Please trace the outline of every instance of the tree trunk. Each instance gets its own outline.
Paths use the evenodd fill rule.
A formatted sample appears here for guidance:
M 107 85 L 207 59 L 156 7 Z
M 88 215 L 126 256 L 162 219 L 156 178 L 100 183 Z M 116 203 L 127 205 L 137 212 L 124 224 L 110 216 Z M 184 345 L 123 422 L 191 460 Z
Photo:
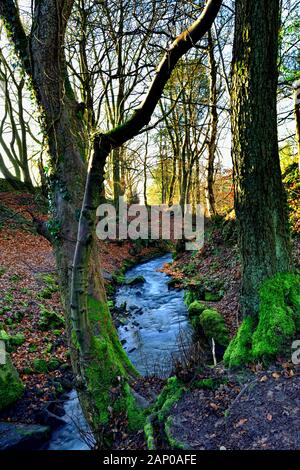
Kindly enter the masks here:
M 175 189 L 177 174 L 177 156 L 174 152 L 172 159 L 172 172 L 170 186 L 169 195 L 169 199 L 168 204 L 170 208 L 173 205 L 174 201 Z
M 214 51 L 214 43 L 211 31 L 208 32 L 208 52 L 210 73 L 209 77 L 210 87 L 210 97 L 209 101 L 210 109 L 210 133 L 207 145 L 208 152 L 207 173 L 207 177 L 205 193 L 207 212 L 209 217 L 216 215 L 216 210 L 214 192 L 215 163 L 215 159 L 217 144 L 218 117 L 217 106 L 217 66 Z
M 279 0 L 263 0 L 256 2 L 249 0 L 236 0 L 236 19 L 232 71 L 232 85 L 231 96 L 235 205 L 236 214 L 239 226 L 242 269 L 242 310 L 244 314 L 256 314 L 258 310 L 258 292 L 261 281 L 277 272 L 288 271 L 291 267 L 286 201 L 282 183 L 279 159 L 277 127 L 276 95 L 278 74 L 277 65 L 279 18 Z
M 299 168 L 300 170 L 300 82 L 299 80 L 296 84 L 294 94 L 295 105 L 294 109 L 296 125 L 296 139 L 298 156 Z

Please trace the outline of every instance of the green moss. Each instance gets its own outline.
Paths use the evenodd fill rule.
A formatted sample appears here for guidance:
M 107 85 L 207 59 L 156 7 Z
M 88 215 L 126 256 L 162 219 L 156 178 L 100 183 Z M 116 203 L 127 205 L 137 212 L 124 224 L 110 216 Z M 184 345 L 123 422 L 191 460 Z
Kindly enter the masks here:
M 204 300 L 208 302 L 216 302 L 220 301 L 223 297 L 223 293 L 220 292 L 216 293 L 211 292 L 207 291 L 206 291 L 204 295 Z
M 109 310 L 106 304 L 89 297 L 88 300 L 88 310 L 90 322 L 94 335 L 91 347 L 91 357 L 86 373 L 88 381 L 87 385 L 89 394 L 94 403 L 98 413 L 93 419 L 95 426 L 100 425 L 107 425 L 112 414 L 124 415 L 128 420 L 128 424 L 131 429 L 134 429 L 142 424 L 142 417 L 139 415 L 140 411 L 136 406 L 128 384 L 128 374 L 138 375 L 123 349 L 113 325 Z
M 172 407 L 181 397 L 184 390 L 183 386 L 176 377 L 170 377 L 152 407 L 152 414 L 147 417 L 146 423 L 144 427 L 144 431 L 148 449 L 153 451 L 155 448 L 154 423 L 159 427 L 165 423 L 168 417 L 168 415 Z
M 0 341 L 3 341 L 8 342 L 10 339 L 11 338 L 9 334 L 4 330 L 0 330 Z
M 6 267 L 2 266 L 0 266 L 0 277 L 1 277 L 6 273 L 7 269 Z
M 190 290 L 185 290 L 184 295 L 184 301 L 188 308 L 189 306 L 189 305 L 193 303 L 193 302 L 198 300 L 198 297 L 197 292 Z
M 33 368 L 34 372 L 40 374 L 44 374 L 48 372 L 48 365 L 46 360 L 37 358 L 38 359 L 34 359 L 33 364 Z
M 39 327 L 42 331 L 46 331 L 50 329 L 56 329 L 64 326 L 65 325 L 65 321 L 63 317 L 54 311 L 53 310 L 49 310 L 42 305 L 40 305 L 40 314 Z
M 159 396 L 157 400 L 156 405 L 159 410 L 157 414 L 158 420 L 159 422 L 163 422 L 172 407 L 180 398 L 183 392 L 183 388 L 176 377 L 172 377 L 168 379 L 167 384 Z
M 243 365 L 255 360 L 272 360 L 278 355 L 289 352 L 292 341 L 300 331 L 300 276 L 292 273 L 280 273 L 264 282 L 260 290 L 260 301 L 258 318 L 254 317 L 246 317 L 240 327 L 236 336 L 231 342 L 225 353 L 224 358 L 225 365 L 232 367 Z
M 117 285 L 121 285 L 125 283 L 126 281 L 125 275 L 121 273 L 122 274 L 118 273 L 114 275 L 113 276 L 113 280 Z
M 153 426 L 151 422 L 151 417 L 150 415 L 147 419 L 147 421 L 144 427 L 144 432 L 146 440 L 147 445 L 147 449 L 151 450 L 155 450 L 155 444 L 154 431 Z
M 73 347 L 77 350 L 81 349 L 80 348 L 80 347 L 77 337 L 76 332 L 73 330 L 72 329 L 71 335 L 71 339 L 72 347 Z
M 145 278 L 142 276 L 138 276 L 131 278 L 126 281 L 126 285 L 132 286 L 145 283 Z
M 290 346 L 293 339 L 300 330 L 299 326 L 300 322 L 300 276 L 291 273 L 287 274 L 279 274 L 265 282 L 260 291 L 260 297 L 259 320 L 257 328 L 253 336 L 253 355 L 256 360 L 265 356 L 272 357 L 290 350 Z
M 15 334 L 17 335 L 11 336 L 10 341 L 10 345 L 13 346 L 17 347 L 21 345 L 25 342 L 25 336 L 23 334 L 19 333 Z
M 38 297 L 42 299 L 49 299 L 51 298 L 53 293 L 52 293 L 51 289 L 47 288 L 42 289 L 39 293 L 38 296 Z
M 48 369 L 52 371 L 55 370 L 56 370 L 60 367 L 61 363 L 58 359 L 54 358 L 51 358 L 48 363 Z
M 200 316 L 202 313 L 206 308 L 207 307 L 198 301 L 196 300 L 189 304 L 188 311 L 190 318 L 194 317 L 195 316 Z
M 125 382 L 122 395 L 115 403 L 113 408 L 116 415 L 122 415 L 126 410 L 126 415 L 128 422 L 128 427 L 129 431 L 136 431 L 144 428 L 145 422 L 145 413 L 140 409 L 136 406 L 136 402 L 134 397 L 130 389 L 129 384 Z
M 203 379 L 193 382 L 192 384 L 192 388 L 202 389 L 211 390 L 216 390 L 223 384 L 228 383 L 228 378 L 226 377 L 214 378 L 209 378 Z
M 240 327 L 234 339 L 230 343 L 224 354 L 224 362 L 226 366 L 233 367 L 237 367 L 243 364 L 248 364 L 253 360 L 252 349 L 252 336 L 256 325 L 255 319 L 249 316 L 245 318 Z
M 197 381 L 193 383 L 193 388 L 204 389 L 214 390 L 216 386 L 213 378 L 209 378 L 207 379 L 202 379 Z
M 17 372 L 13 365 L 9 355 L 6 353 L 6 364 L 0 366 L 0 411 L 12 404 L 22 396 L 24 391 L 24 386 L 21 381 Z
M 53 293 L 57 292 L 59 289 L 59 287 L 55 276 L 50 274 L 44 274 L 40 276 L 40 278 L 46 285 L 46 287 L 41 290 L 38 295 L 39 298 L 48 299 L 52 298 Z
M 178 441 L 172 434 L 172 430 L 173 420 L 171 416 L 169 416 L 166 421 L 164 429 L 167 440 L 172 450 L 173 449 L 185 449 L 185 448 L 184 444 Z
M 216 310 L 210 309 L 206 309 L 208 310 L 204 310 L 200 317 L 199 321 L 204 333 L 206 337 L 210 339 L 214 339 L 216 343 L 222 346 L 227 347 L 229 343 L 229 332 L 224 320 L 221 314 Z
M 35 344 L 30 344 L 28 347 L 28 351 L 31 353 L 33 353 L 37 351 L 37 345 Z

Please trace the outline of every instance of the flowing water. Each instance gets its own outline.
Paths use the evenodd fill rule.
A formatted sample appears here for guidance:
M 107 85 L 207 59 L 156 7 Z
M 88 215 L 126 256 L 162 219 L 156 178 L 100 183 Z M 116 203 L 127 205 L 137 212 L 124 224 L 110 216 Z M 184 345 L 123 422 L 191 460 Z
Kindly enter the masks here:
M 168 289 L 168 277 L 165 273 L 158 271 L 164 264 L 172 261 L 171 254 L 135 266 L 126 273 L 126 279 L 143 276 L 146 282 L 132 286 L 123 285 L 119 288 L 116 294 L 116 306 L 120 307 L 126 303 L 126 315 L 124 315 L 124 324 L 118 327 L 119 336 L 130 359 L 141 374 L 145 375 L 154 373 L 161 376 L 168 376 L 171 372 L 173 358 L 180 354 L 183 344 L 187 343 L 191 335 L 191 329 L 188 321 L 187 310 L 183 300 L 184 291 L 175 289 Z
M 183 345 L 190 341 L 191 329 L 188 322 L 187 310 L 183 300 L 183 291 L 174 289 L 169 290 L 167 284 L 169 279 L 167 275 L 158 271 L 165 263 L 173 261 L 169 254 L 135 266 L 126 273 L 126 280 L 142 275 L 146 282 L 131 286 L 127 285 L 120 286 L 116 293 L 116 304 L 124 313 L 121 323 L 118 329 L 120 339 L 130 359 L 140 373 L 144 375 L 155 373 L 161 376 L 168 376 L 171 371 L 174 357 L 180 355 Z M 88 433 L 88 428 L 83 416 L 76 393 L 72 390 L 64 407 L 66 413 L 64 417 L 66 424 L 57 429 L 52 435 L 48 446 L 48 450 L 86 450 L 90 447 L 81 436 L 81 431 L 84 430 L 84 434 Z

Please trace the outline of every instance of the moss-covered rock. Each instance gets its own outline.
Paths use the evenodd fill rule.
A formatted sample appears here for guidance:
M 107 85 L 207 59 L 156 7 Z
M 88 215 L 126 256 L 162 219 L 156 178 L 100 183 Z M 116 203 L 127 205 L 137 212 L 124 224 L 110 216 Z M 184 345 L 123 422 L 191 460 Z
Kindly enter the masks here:
M 211 309 L 206 309 L 200 316 L 199 321 L 204 333 L 207 338 L 211 339 L 213 338 L 216 343 L 221 346 L 227 347 L 229 343 L 229 332 L 224 320 L 222 316 L 217 310 Z
M 48 364 L 46 360 L 37 358 L 33 360 L 33 370 L 34 372 L 39 374 L 43 374 L 48 372 Z
M 200 316 L 206 308 L 206 306 L 198 301 L 196 300 L 189 305 L 188 310 L 188 311 L 190 318 L 197 316 Z
M 177 377 L 170 377 L 168 380 L 166 385 L 159 396 L 156 403 L 158 410 L 157 416 L 160 423 L 164 422 L 169 412 L 172 407 L 181 397 L 184 390 L 183 386 L 178 381 Z
M 41 330 L 46 331 L 52 329 L 56 329 L 64 326 L 65 325 L 65 321 L 63 317 L 57 313 L 55 311 L 46 309 L 44 306 L 41 306 L 40 314 L 39 327 Z
M 0 364 L 0 411 L 12 404 L 22 396 L 24 391 L 24 386 L 12 362 L 8 353 L 6 353 L 6 364 Z
M 21 346 L 25 341 L 25 337 L 22 333 L 18 333 L 15 335 L 10 337 L 10 344 L 11 346 L 16 347 Z
M 138 276 L 131 278 L 127 279 L 126 283 L 127 284 L 125 285 L 132 286 L 145 283 L 146 282 L 144 277 L 142 276 Z
M 185 449 L 185 448 L 184 444 L 178 441 L 173 435 L 172 430 L 173 424 L 173 420 L 172 416 L 169 416 L 166 421 L 164 428 L 166 437 L 169 445 L 171 449 Z
M 9 334 L 4 330 L 0 330 L 0 341 L 3 341 L 8 342 L 10 339 L 11 338 Z
M 177 288 L 180 284 L 180 280 L 176 279 L 177 278 L 174 278 L 170 279 L 167 283 L 168 289 Z
M 52 358 L 48 361 L 47 365 L 48 369 L 52 371 L 55 370 L 56 370 L 61 366 L 61 362 L 57 359 L 56 358 Z
M 204 296 L 204 300 L 207 302 L 216 302 L 220 301 L 223 297 L 224 295 L 222 291 L 217 292 L 205 291 Z
M 236 336 L 231 342 L 224 356 L 225 365 L 231 367 L 235 367 L 243 365 L 255 360 L 273 360 L 277 355 L 289 353 L 292 341 L 300 331 L 300 276 L 292 273 L 280 273 L 264 282 L 261 287 L 260 292 L 260 301 L 258 318 L 254 317 L 246 317 L 240 327 Z
M 155 450 L 155 444 L 154 429 L 151 420 L 152 416 L 149 416 L 144 427 L 144 432 L 148 450 Z
M 168 379 L 166 384 L 157 398 L 153 406 L 151 415 L 147 417 L 146 423 L 144 427 L 144 431 L 148 449 L 153 451 L 155 448 L 155 437 L 154 433 L 155 427 L 154 423 L 156 423 L 158 427 L 163 427 L 165 431 L 167 439 L 168 427 L 166 430 L 165 426 L 172 407 L 181 397 L 184 391 L 184 386 L 180 382 L 177 377 L 173 376 Z

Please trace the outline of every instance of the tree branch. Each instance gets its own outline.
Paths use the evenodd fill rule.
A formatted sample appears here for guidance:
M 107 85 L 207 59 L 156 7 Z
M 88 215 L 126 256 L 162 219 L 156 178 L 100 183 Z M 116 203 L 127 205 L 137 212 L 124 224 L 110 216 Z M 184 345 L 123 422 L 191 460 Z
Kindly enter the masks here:
M 106 134 L 113 148 L 119 147 L 139 133 L 142 128 L 149 123 L 155 108 L 162 94 L 163 90 L 173 71 L 176 65 L 183 55 L 187 53 L 208 31 L 211 27 L 218 13 L 223 0 L 208 0 L 205 8 L 199 18 L 193 24 L 177 37 L 165 54 L 157 69 L 157 71 L 147 94 L 142 104 L 134 111 L 132 116 L 121 126 L 115 128 Z
M 15 47 L 16 53 L 18 54 L 22 61 L 25 69 L 28 74 L 31 75 L 32 71 L 30 60 L 29 45 L 28 37 L 27 37 L 22 24 L 19 13 L 19 8 L 14 0 L 0 0 L 0 16 L 4 21 L 5 25 L 8 35 Z

